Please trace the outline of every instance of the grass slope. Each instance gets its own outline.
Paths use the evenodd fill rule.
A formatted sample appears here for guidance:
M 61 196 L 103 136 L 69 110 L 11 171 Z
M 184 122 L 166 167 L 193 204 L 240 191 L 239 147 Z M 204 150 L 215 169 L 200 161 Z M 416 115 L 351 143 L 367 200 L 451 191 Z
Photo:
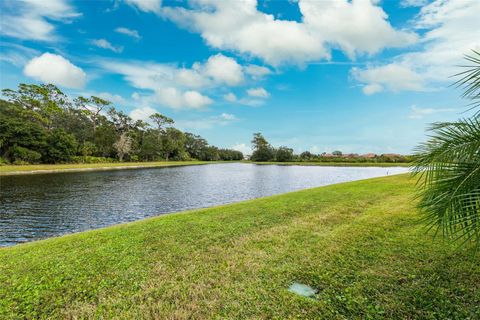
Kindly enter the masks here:
M 254 319 L 280 318 L 331 319 L 405 318 L 440 319 L 478 319 L 480 315 L 480 258 L 464 251 L 454 251 L 453 247 L 425 234 L 412 200 L 413 182 L 403 175 L 335 185 L 217 207 L 164 216 L 98 230 L 0 249 L 0 318 L 110 318 L 203 319 L 207 318 Z M 316 300 L 295 295 L 286 290 L 293 281 L 298 281 L 320 289 Z
M 193 165 L 212 163 L 216 163 L 217 162 L 199 161 L 161 161 L 159 162 L 131 162 L 109 163 L 81 164 L 49 164 L 27 165 L 6 165 L 0 166 L 0 175 L 30 174 L 31 173 L 50 173 L 70 171 L 74 172 L 77 171 L 101 171 L 105 170 L 126 169 L 148 168 L 174 166 Z

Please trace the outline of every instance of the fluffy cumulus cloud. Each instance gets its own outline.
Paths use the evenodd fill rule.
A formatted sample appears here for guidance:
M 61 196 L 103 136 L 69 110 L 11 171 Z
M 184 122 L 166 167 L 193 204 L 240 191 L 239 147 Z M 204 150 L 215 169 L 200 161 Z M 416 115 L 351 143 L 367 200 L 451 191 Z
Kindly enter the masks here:
M 120 53 L 123 51 L 123 47 L 119 46 L 115 46 L 105 39 L 94 39 L 93 41 L 92 39 L 92 44 L 100 48 L 110 50 L 116 53 Z
M 45 53 L 40 56 L 31 59 L 26 65 L 23 70 L 25 75 L 45 83 L 52 83 L 61 86 L 71 88 L 81 88 L 85 85 L 86 79 L 86 74 L 82 69 L 75 65 L 65 58 L 59 55 L 49 53 Z
M 175 64 L 167 64 L 132 61 L 119 61 L 103 60 L 99 64 L 107 71 L 122 75 L 133 87 L 144 90 L 149 90 L 152 94 L 147 98 L 153 103 L 158 103 L 165 106 L 178 109 L 183 108 L 199 109 L 209 105 L 214 101 L 200 91 L 207 90 L 222 86 L 236 86 L 244 83 L 244 73 L 241 65 L 237 63 L 235 59 L 219 54 L 209 57 L 205 62 L 199 62 L 193 63 L 191 68 L 181 67 Z
M 377 1 L 359 0 L 317 1 L 299 0 L 298 5 L 303 18 L 301 22 L 277 19 L 272 15 L 257 10 L 257 0 L 235 1 L 193 0 L 189 9 L 181 7 L 165 7 L 162 11 L 162 15 L 183 27 L 200 34 L 208 45 L 215 48 L 234 51 L 259 58 L 272 65 L 278 65 L 286 63 L 303 64 L 307 62 L 324 59 L 330 59 L 332 47 L 338 47 L 351 57 L 362 53 L 373 54 L 386 47 L 402 47 L 413 43 L 417 40 L 416 34 L 395 29 L 389 24 L 387 14 L 377 5 Z
M 168 87 L 166 88 L 160 88 L 156 90 L 154 102 L 157 102 L 163 105 L 178 109 L 185 108 L 195 109 L 199 109 L 209 105 L 214 101 L 207 96 L 203 95 L 197 91 L 191 90 L 186 91 L 182 91 L 176 88 L 172 87 Z
M 255 64 L 250 64 L 244 67 L 244 72 L 249 75 L 254 79 L 260 79 L 266 76 L 271 74 L 273 72 L 268 68 L 263 66 L 253 65 Z
M 247 93 L 249 96 L 261 98 L 267 98 L 271 95 L 262 87 L 257 87 L 259 88 L 251 88 L 247 90 Z
M 353 68 L 351 72 L 355 79 L 365 84 L 363 87 L 363 92 L 368 95 L 374 94 L 381 91 L 386 90 L 397 92 L 402 90 L 421 91 L 425 90 L 424 80 L 420 75 L 414 72 L 409 68 L 401 65 L 393 64 L 389 64 L 383 66 L 364 69 Z
M 230 93 L 225 94 L 223 97 L 226 101 L 230 102 L 234 102 L 237 101 L 237 98 L 235 94 L 230 92 Z
M 141 120 L 146 122 L 150 122 L 150 121 L 149 117 L 153 114 L 157 112 L 158 111 L 148 106 L 144 106 L 135 109 L 130 112 L 129 115 L 133 120 Z
M 55 41 L 59 39 L 55 32 L 55 22 L 67 22 L 81 15 L 65 0 L 51 0 L 47 1 L 29 0 L 4 0 L 2 7 L 2 17 L 0 20 L 0 33 L 7 36 L 17 38 L 24 40 Z
M 146 12 L 156 13 L 160 13 L 161 8 L 162 0 L 124 0 L 127 4 L 141 11 Z
M 221 54 L 216 55 L 212 56 L 208 59 L 203 68 L 204 68 L 203 73 L 206 75 L 219 82 L 223 82 L 229 85 L 240 85 L 243 81 L 243 73 L 241 65 L 236 62 L 236 60 L 225 56 Z
M 363 86 L 363 90 L 367 95 L 386 90 L 394 91 L 407 90 L 411 91 L 432 90 L 439 86 L 444 87 L 446 82 L 451 82 L 450 76 L 458 72 L 458 65 L 463 64 L 463 55 L 480 48 L 480 20 L 477 15 L 480 10 L 480 1 L 474 0 L 458 1 L 454 0 L 435 1 L 421 8 L 420 12 L 413 22 L 416 29 L 425 31 L 421 40 L 422 46 L 419 50 L 407 52 L 396 56 L 392 62 L 382 65 L 371 65 L 362 69 L 352 69 L 352 74 Z
M 142 38 L 141 37 L 138 31 L 133 29 L 131 29 L 124 27 L 119 27 L 115 29 L 115 32 L 126 35 L 138 40 Z

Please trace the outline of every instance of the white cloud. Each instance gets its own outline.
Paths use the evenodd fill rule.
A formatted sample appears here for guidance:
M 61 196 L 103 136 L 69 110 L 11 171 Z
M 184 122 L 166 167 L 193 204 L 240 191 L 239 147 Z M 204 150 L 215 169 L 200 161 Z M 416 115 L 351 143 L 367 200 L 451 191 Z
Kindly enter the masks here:
M 413 22 L 416 29 L 423 30 L 424 34 L 421 40 L 422 45 L 420 49 L 398 55 L 388 64 L 376 66 L 369 66 L 364 69 L 351 69 L 354 78 L 365 85 L 364 92 L 368 94 L 385 90 L 399 91 L 404 90 L 414 91 L 427 90 L 433 90 L 437 87 L 443 87 L 447 84 L 452 82 L 451 76 L 459 72 L 458 65 L 463 64 L 463 55 L 469 53 L 473 49 L 480 50 L 480 20 L 477 15 L 480 10 L 480 1 L 474 0 L 457 1 L 453 0 L 435 1 L 423 7 Z M 382 86 L 381 90 L 370 90 L 372 85 L 377 87 Z
M 172 108 L 179 109 L 186 108 L 195 109 L 199 109 L 209 105 L 214 101 L 208 97 L 203 95 L 197 91 L 190 90 L 183 92 L 177 89 L 172 87 L 166 88 L 160 88 L 156 90 L 155 95 L 155 101 Z
M 189 108 L 198 109 L 210 105 L 214 101 L 209 97 L 199 91 L 203 90 L 209 90 L 226 85 L 231 86 L 235 86 L 243 83 L 244 79 L 242 66 L 233 59 L 220 54 L 211 57 L 204 62 L 197 62 L 193 63 L 191 68 L 185 67 L 180 67 L 176 64 L 158 63 L 135 61 L 123 61 L 101 60 L 98 63 L 107 71 L 122 75 L 134 88 L 145 90 L 149 90 L 152 94 L 150 100 L 168 107 L 175 108 Z M 228 98 L 232 99 L 234 97 L 229 94 Z
M 52 0 L 48 1 L 26 0 L 18 1 L 5 1 L 2 7 L 2 16 L 0 20 L 0 33 L 7 36 L 17 38 L 24 40 L 56 41 L 60 38 L 54 33 L 55 29 L 53 22 L 66 22 L 81 15 L 75 11 L 73 7 L 65 0 Z
M 278 65 L 286 63 L 300 64 L 323 59 L 330 59 L 332 47 L 340 48 L 351 57 L 364 53 L 373 54 L 386 47 L 402 47 L 414 43 L 417 38 L 415 34 L 396 30 L 388 23 L 386 13 L 373 1 L 357 0 L 317 1 L 299 0 L 298 5 L 303 17 L 301 22 L 277 19 L 272 15 L 266 14 L 257 10 L 257 1 L 230 1 L 199 0 L 193 1 L 190 9 L 179 7 L 165 7 L 162 12 L 164 16 L 185 28 L 200 34 L 209 46 L 223 50 L 230 50 L 260 58 L 272 65 Z
M 260 87 L 256 88 L 252 88 L 247 90 L 247 93 L 249 96 L 261 98 L 268 98 L 270 95 L 264 88 Z
M 102 92 L 98 93 L 90 94 L 99 97 L 103 99 L 111 102 L 115 104 L 126 104 L 127 102 L 127 100 L 121 96 L 116 94 L 112 94 L 108 92 Z
M 235 94 L 230 92 L 231 93 L 228 93 L 223 96 L 226 101 L 233 102 L 237 101 L 237 98 Z
M 160 13 L 161 8 L 162 0 L 124 0 L 127 4 L 138 9 L 139 10 L 145 12 Z
M 217 55 L 209 57 L 203 68 L 204 68 L 204 74 L 212 78 L 218 82 L 223 82 L 229 85 L 240 85 L 243 81 L 243 75 L 242 68 L 236 61 L 236 60 L 225 56 L 221 54 L 217 54 Z
M 439 113 L 452 112 L 456 111 L 454 110 L 456 109 L 448 108 L 419 108 L 415 105 L 411 105 L 411 112 L 409 116 L 410 119 L 420 119 L 426 116 Z
M 12 64 L 18 67 L 24 66 L 31 58 L 40 54 L 40 52 L 34 49 L 13 43 L 4 42 L 0 44 L 0 61 L 4 61 Z
M 46 83 L 52 83 L 61 86 L 72 88 L 81 88 L 85 85 L 86 79 L 86 75 L 84 71 L 70 62 L 70 61 L 59 55 L 48 53 L 44 53 L 43 55 L 33 58 L 28 62 L 23 71 L 25 75 Z
M 98 47 L 105 49 L 110 50 L 116 53 L 120 53 L 123 51 L 123 47 L 121 46 L 115 46 L 111 44 L 108 40 L 104 39 L 94 39 L 93 41 L 92 39 L 92 44 Z
M 223 112 L 220 116 L 221 119 L 229 121 L 236 120 L 237 120 L 236 116 L 232 114 L 224 113 Z
M 354 78 L 358 81 L 366 84 L 363 88 L 363 92 L 368 95 L 380 92 L 386 90 L 397 92 L 402 90 L 419 91 L 425 91 L 425 85 L 421 76 L 404 66 L 392 63 L 390 64 L 378 67 L 368 67 L 365 69 L 352 68 L 351 72 Z
M 141 120 L 147 122 L 149 122 L 150 121 L 149 116 L 157 112 L 158 111 L 148 106 L 143 106 L 145 107 L 140 107 L 133 110 L 129 113 L 129 116 L 134 120 Z
M 222 55 L 211 56 L 205 63 L 195 62 L 191 68 L 181 67 L 175 64 L 143 62 L 139 61 L 116 61 L 104 60 L 99 63 L 109 71 L 124 75 L 126 79 L 134 86 L 141 89 L 149 89 L 153 90 L 162 87 L 170 86 L 196 89 L 208 87 L 215 87 L 223 84 L 232 85 L 239 85 L 243 80 L 243 75 L 241 72 L 241 67 L 234 59 L 226 57 Z
M 137 30 L 127 28 L 123 27 L 119 27 L 115 29 L 115 32 L 129 36 L 134 38 L 138 40 L 142 38 L 141 37 Z
M 428 4 L 428 0 L 403 0 L 400 2 L 400 6 L 403 7 L 421 7 L 427 4 Z
M 252 150 L 250 146 L 244 143 L 239 143 L 232 146 L 231 149 L 236 150 L 241 152 L 245 155 L 250 155 L 252 154 Z
M 185 130 L 192 129 L 200 130 L 203 129 L 210 129 L 214 127 L 222 126 L 226 126 L 230 124 L 239 120 L 237 117 L 231 114 L 222 113 L 221 115 L 204 118 L 191 119 L 185 120 L 180 120 L 176 122 L 178 128 Z
M 244 71 L 254 79 L 259 79 L 272 73 L 272 71 L 268 68 L 263 66 L 253 65 L 255 64 L 251 64 L 245 67 L 244 66 Z

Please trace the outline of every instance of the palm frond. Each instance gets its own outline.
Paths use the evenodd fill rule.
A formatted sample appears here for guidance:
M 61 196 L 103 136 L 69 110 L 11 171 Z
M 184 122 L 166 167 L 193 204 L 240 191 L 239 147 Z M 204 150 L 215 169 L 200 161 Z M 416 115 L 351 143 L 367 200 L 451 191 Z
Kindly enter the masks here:
M 420 190 L 419 195 L 420 199 L 419 206 L 424 213 L 424 218 L 431 227 L 439 228 L 443 235 L 458 241 L 473 241 L 480 244 L 480 117 L 475 116 L 471 119 L 463 119 L 456 122 L 432 124 L 431 133 L 429 141 L 417 147 L 414 173 L 420 176 L 419 182 Z
M 480 52 L 473 50 L 471 55 L 465 55 L 465 59 L 472 64 L 461 67 L 468 68 L 465 70 L 453 76 L 459 77 L 459 79 L 453 84 L 464 89 L 463 97 L 464 97 L 472 101 L 469 105 L 469 110 L 474 109 L 480 107 Z M 480 115 L 480 110 L 476 112 L 475 116 Z

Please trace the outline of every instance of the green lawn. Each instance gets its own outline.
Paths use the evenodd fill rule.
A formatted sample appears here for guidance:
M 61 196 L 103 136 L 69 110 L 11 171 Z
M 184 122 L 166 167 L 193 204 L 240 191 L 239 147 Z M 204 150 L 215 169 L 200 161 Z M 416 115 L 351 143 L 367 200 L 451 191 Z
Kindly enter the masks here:
M 199 161 L 160 161 L 158 162 L 127 162 L 105 163 L 83 164 L 49 164 L 27 165 L 6 165 L 0 166 L 0 175 L 15 174 L 20 173 L 47 172 L 70 171 L 99 170 L 127 169 L 140 168 L 150 168 L 155 167 L 176 166 L 189 165 L 213 163 L 215 162 Z
M 455 251 L 453 245 L 443 244 L 441 239 L 433 240 L 418 221 L 418 212 L 414 209 L 413 192 L 414 183 L 407 174 L 340 184 L 212 208 L 168 215 L 113 227 L 0 249 L 0 319 L 42 318 L 197 319 L 282 319 L 291 318 L 314 319 L 480 319 L 480 258 L 465 250 Z M 290 293 L 287 288 L 295 280 L 319 289 L 316 299 L 307 298 Z

